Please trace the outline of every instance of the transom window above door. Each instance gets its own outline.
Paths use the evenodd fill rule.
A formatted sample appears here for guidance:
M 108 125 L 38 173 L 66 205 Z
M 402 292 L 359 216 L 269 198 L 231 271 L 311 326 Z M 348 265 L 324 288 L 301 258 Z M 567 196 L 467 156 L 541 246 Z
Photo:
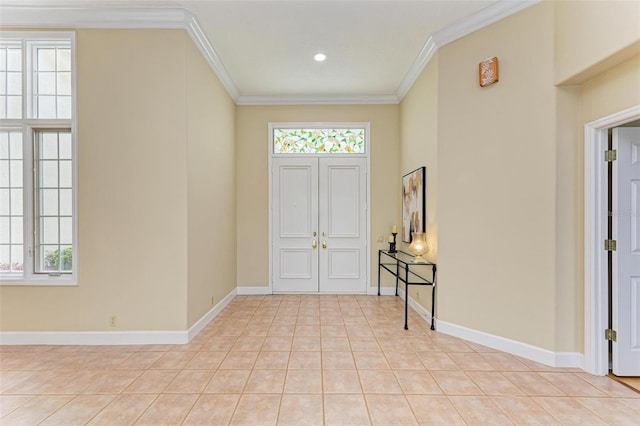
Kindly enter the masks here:
M 272 135 L 273 141 L 273 154 L 364 154 L 366 149 L 365 136 L 365 126 L 359 127 L 334 127 L 330 128 L 318 127 L 309 127 L 299 128 L 286 126 L 288 127 L 274 127 Z

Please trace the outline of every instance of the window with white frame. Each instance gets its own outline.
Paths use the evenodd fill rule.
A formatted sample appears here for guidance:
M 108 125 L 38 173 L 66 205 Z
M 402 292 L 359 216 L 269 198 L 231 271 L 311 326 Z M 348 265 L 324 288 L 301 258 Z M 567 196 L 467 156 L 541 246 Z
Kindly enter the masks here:
M 2 283 L 17 284 L 74 284 L 77 262 L 76 168 L 74 94 L 74 60 L 75 36 L 69 32 L 0 32 L 0 277 Z

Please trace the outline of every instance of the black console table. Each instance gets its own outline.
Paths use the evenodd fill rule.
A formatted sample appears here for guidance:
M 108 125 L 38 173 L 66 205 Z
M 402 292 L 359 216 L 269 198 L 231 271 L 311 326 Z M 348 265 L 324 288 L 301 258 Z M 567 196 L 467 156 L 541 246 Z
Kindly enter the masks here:
M 405 322 L 404 329 L 408 331 L 408 310 L 409 286 L 413 285 L 432 286 L 432 299 L 431 330 L 435 330 L 435 305 L 436 273 L 436 264 L 428 262 L 416 263 L 413 262 L 414 256 L 408 253 L 401 251 L 392 253 L 387 250 L 379 250 L 378 275 L 378 296 L 380 296 L 380 286 L 381 270 L 384 269 L 396 277 L 396 286 L 395 295 L 398 296 L 398 287 L 400 282 L 405 283 Z M 429 271 L 431 276 L 427 279 Z

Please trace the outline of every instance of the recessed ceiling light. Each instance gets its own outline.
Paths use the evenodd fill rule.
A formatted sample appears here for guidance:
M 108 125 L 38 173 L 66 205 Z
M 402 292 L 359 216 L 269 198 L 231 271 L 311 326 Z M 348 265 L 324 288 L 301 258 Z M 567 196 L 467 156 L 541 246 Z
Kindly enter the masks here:
M 325 60 L 326 59 L 326 55 L 322 53 L 316 53 L 318 54 L 314 55 L 314 60 L 321 62 Z

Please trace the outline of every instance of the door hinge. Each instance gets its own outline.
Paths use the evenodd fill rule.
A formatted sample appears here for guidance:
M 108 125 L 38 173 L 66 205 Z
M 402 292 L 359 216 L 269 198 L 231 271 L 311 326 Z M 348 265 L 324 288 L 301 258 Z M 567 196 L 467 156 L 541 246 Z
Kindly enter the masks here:
M 605 240 L 605 244 L 604 244 L 606 252 L 607 251 L 616 251 L 617 245 L 617 244 L 616 240 Z
M 605 153 L 605 161 L 607 162 L 611 162 L 616 160 L 617 158 L 617 151 L 615 150 L 606 150 Z
M 610 329 L 606 329 L 605 332 L 605 340 L 616 342 L 617 338 L 617 334 L 615 330 Z

